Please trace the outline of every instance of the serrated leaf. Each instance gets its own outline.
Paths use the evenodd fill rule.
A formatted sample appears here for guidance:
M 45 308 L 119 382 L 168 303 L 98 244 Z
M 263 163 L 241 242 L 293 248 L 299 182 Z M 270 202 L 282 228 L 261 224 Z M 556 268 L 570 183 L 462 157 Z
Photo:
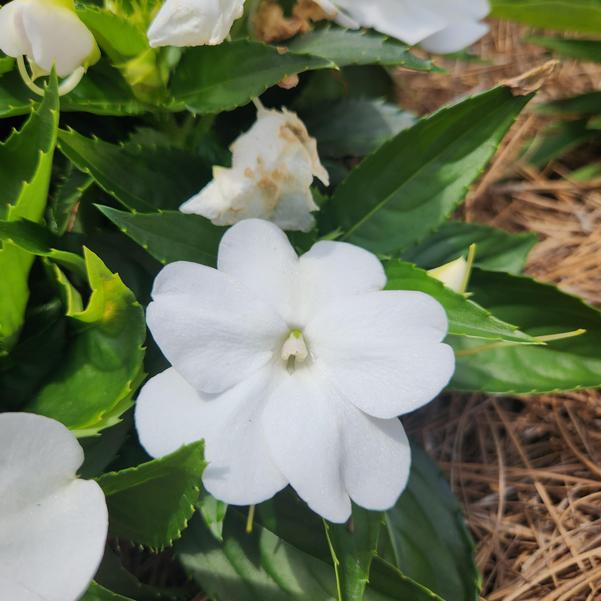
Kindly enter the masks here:
M 204 443 L 200 441 L 183 447 L 174 453 L 135 467 L 102 475 L 97 480 L 105 494 L 109 511 L 110 530 L 114 536 L 122 537 L 153 549 L 160 549 L 171 544 L 180 537 L 193 513 L 200 490 L 200 480 L 206 464 L 204 457 Z
M 359 98 L 357 99 L 347 99 L 317 107 L 305 116 L 304 120 L 311 135 L 317 139 L 320 157 L 362 157 L 371 153 L 388 140 L 414 124 L 415 118 L 397 107 L 382 100 Z
M 427 272 L 409 263 L 398 260 L 391 260 L 386 265 L 386 272 L 388 280 L 386 290 L 417 290 L 430 295 L 440 302 L 445 309 L 449 320 L 449 334 L 453 335 L 479 339 L 514 342 L 520 344 L 536 344 L 536 340 L 519 330 L 517 326 L 502 321 L 493 315 L 486 309 L 462 295 L 446 287 L 439 281 L 429 276 Z
M 25 218 L 34 221 L 40 221 L 45 211 L 57 133 L 59 104 L 56 78 L 53 76 L 43 99 L 19 132 L 14 131 L 6 141 L 0 144 L 0 218 L 7 221 Z M 29 296 L 28 277 L 34 257 L 8 241 L 4 241 L 0 250 L 0 342 L 0 355 L 9 351 L 16 342 L 23 323 L 25 310 Z
M 521 273 L 524 267 L 529 253 L 536 244 L 538 239 L 536 234 L 530 233 L 513 234 L 484 224 L 468 223 L 457 221 L 452 221 L 443 225 L 417 245 L 403 252 L 403 259 L 415 263 L 424 269 L 429 269 L 441 266 L 464 255 L 471 244 L 477 244 L 475 263 L 483 268 L 494 271 L 503 271 L 517 274 Z
M 82 257 L 71 252 L 58 249 L 60 242 L 58 237 L 54 235 L 43 226 L 25 219 L 13 221 L 6 221 L 0 220 L 0 239 L 3 243 L 8 242 L 32 255 L 46 257 L 56 262 L 67 266 L 80 274 L 85 274 L 85 263 Z
M 517 323 L 525 332 L 533 336 L 546 336 L 586 329 L 586 334 L 566 339 L 548 342 L 546 346 L 520 347 L 494 346 L 481 348 L 479 344 L 465 339 L 453 341 L 457 357 L 457 369 L 451 385 L 455 389 L 496 393 L 545 393 L 601 386 L 601 313 L 578 298 L 561 292 L 555 286 L 538 282 L 529 278 L 475 269 L 470 286 L 475 300 L 485 305 L 501 318 Z
M 215 46 L 201 46 L 188 49 L 177 66 L 171 78 L 172 110 L 187 110 L 202 114 L 211 114 L 233 109 L 246 104 L 286 77 L 314 69 L 320 69 L 334 66 L 329 60 L 317 57 L 296 54 L 288 52 L 282 54 L 275 47 L 260 43 L 246 40 L 231 41 Z
M 175 211 L 162 211 L 158 213 L 129 213 L 104 206 L 98 206 L 98 209 L 124 233 L 138 243 L 151 255 L 164 264 L 180 260 L 196 262 L 212 266 L 216 264 L 217 254 L 219 243 L 226 229 L 212 225 L 210 221 L 200 216 L 186 214 Z
M 130 397 L 141 373 L 144 354 L 143 345 L 146 333 L 143 310 L 130 290 L 124 285 L 119 276 L 110 272 L 99 258 L 87 249 L 83 249 L 91 291 L 87 307 L 82 311 L 69 313 L 72 334 L 67 353 L 51 378 L 36 395 L 28 407 L 29 411 L 57 419 L 73 430 L 88 430 L 96 428 Z
M 403 43 L 376 32 L 325 27 L 296 37 L 288 46 L 289 50 L 297 54 L 305 54 L 322 57 L 330 61 L 339 67 L 376 64 L 384 66 L 401 66 L 407 69 L 422 71 L 438 70 L 430 60 L 421 59 L 412 53 L 409 46 Z
M 507 87 L 499 87 L 449 107 L 421 120 L 413 127 L 403 131 L 362 162 L 339 187 L 326 207 L 329 218 L 328 225 L 341 227 L 344 232 L 342 239 L 379 253 L 391 253 L 407 248 L 443 223 L 465 198 L 471 185 L 486 166 L 507 131 L 531 97 L 516 97 Z
M 73 130 L 60 130 L 58 143 L 59 149 L 80 170 L 90 175 L 99 186 L 129 209 L 140 211 L 176 208 L 195 194 L 211 179 L 210 170 L 201 159 L 184 151 L 171 148 L 157 147 L 144 147 L 133 144 L 115 145 L 96 138 L 92 139 L 85 137 Z
M 81 599 L 80 601 L 134 601 L 131 599 L 112 592 L 95 582 L 92 582 L 88 590 Z
M 130 87 L 117 70 L 109 65 L 107 61 L 103 60 L 89 69 L 83 79 L 73 91 L 61 98 L 61 111 L 85 112 L 102 115 L 126 116 L 143 114 L 148 111 L 148 107 L 135 98 Z M 39 98 L 26 87 L 17 71 L 13 71 L 0 78 L 0 118 L 22 115 L 30 113 Z
M 419 448 L 412 446 L 412 467 L 408 487 L 394 507 L 386 513 L 387 531 L 397 566 L 404 574 L 435 592 L 447 601 L 478 601 L 481 587 L 481 579 L 476 566 L 474 556 L 475 546 L 466 526 L 458 501 L 452 494 L 444 478 L 432 460 Z
M 512 20 L 543 28 L 583 32 L 599 33 L 601 29 L 601 3 L 597 0 L 491 0 L 492 15 L 499 18 Z

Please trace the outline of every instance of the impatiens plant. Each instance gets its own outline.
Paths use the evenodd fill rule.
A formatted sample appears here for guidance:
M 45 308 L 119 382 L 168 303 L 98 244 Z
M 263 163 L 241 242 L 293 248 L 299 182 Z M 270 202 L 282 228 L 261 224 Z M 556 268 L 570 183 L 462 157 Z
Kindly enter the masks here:
M 445 404 L 445 393 L 531 394 L 601 386 L 601 314 L 579 299 L 522 275 L 527 256 L 536 239 L 461 220 L 459 208 L 532 96 L 505 84 L 459 100 L 422 119 L 395 105 L 391 70 L 401 68 L 429 73 L 440 68 L 423 51 L 457 52 L 486 32 L 487 1 L 399 0 L 395 2 L 111 0 L 71 4 L 46 0 L 12 0 L 0 13 L 0 364 L 0 598 L 21 601 L 126 601 L 211 599 L 233 601 L 478 601 L 480 585 L 471 538 L 443 475 L 405 431 L 399 418 L 436 399 Z

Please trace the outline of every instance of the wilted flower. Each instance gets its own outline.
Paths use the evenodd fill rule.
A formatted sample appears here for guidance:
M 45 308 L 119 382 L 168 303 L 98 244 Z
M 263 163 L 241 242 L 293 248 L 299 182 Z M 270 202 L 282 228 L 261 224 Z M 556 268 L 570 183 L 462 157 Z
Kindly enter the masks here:
M 257 120 L 250 130 L 238 138 L 231 147 L 233 155 L 232 168 L 214 167 L 213 172 L 214 179 L 199 193 L 183 204 L 180 210 L 186 213 L 198 214 L 208 218 L 216 225 L 231 225 L 247 218 L 262 218 L 272 221 L 285 230 L 309 231 L 314 226 L 314 218 L 310 213 L 317 210 L 310 188 L 315 176 L 327 185 L 330 179 L 319 159 L 315 140 L 310 137 L 304 124 L 294 112 L 259 109 Z
M 166 0 L 155 17 L 148 30 L 148 38 L 151 47 L 168 46 L 185 46 L 216 45 L 222 43 L 228 35 L 235 20 L 242 16 L 244 8 L 244 0 Z
M 202 479 L 209 493 L 230 504 L 245 505 L 266 501 L 289 483 L 315 511 L 333 522 L 343 522 L 351 515 L 351 500 L 368 509 L 383 510 L 392 506 L 406 485 L 410 466 L 410 448 L 403 428 L 396 416 L 410 412 L 430 401 L 447 383 L 455 368 L 452 349 L 441 342 L 447 333 L 447 319 L 442 306 L 427 294 L 409 291 L 383 291 L 387 278 L 377 257 L 354 245 L 322 240 L 299 259 L 282 230 L 263 220 L 247 220 L 232 227 L 222 238 L 217 269 L 184 261 L 166 266 L 157 278 L 146 317 L 152 334 L 173 367 L 152 378 L 143 388 L 137 401 L 136 424 L 142 445 L 155 458 L 177 450 L 182 445 L 204 437 L 209 464 Z
M 100 55 L 96 42 L 92 34 L 76 14 L 73 0 L 13 0 L 0 8 L 0 48 L 6 55 L 20 59 L 25 56 L 30 60 L 34 75 L 49 74 L 54 65 L 58 77 L 66 77 L 80 69 L 82 74 L 88 66 L 96 62 Z
M 108 515 L 104 495 L 97 483 L 76 479 L 76 472 L 84 460 L 83 450 L 73 435 L 61 424 L 48 418 L 26 413 L 0 413 L 0 599 L 11 601 L 75 601 L 85 592 L 97 569 L 103 556 L 108 526 Z
M 342 26 L 351 28 L 368 27 L 401 40 L 410 45 L 420 44 L 428 51 L 441 54 L 454 52 L 464 49 L 486 34 L 488 27 L 480 21 L 491 11 L 488 0 L 334 0 L 315 0 L 330 17 L 335 19 Z

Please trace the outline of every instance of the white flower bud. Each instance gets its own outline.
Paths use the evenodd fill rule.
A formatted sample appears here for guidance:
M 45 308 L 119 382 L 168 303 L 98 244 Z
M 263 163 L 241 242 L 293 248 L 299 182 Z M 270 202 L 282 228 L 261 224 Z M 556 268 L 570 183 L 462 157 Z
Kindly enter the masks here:
M 486 17 L 490 10 L 489 0 L 369 0 L 316 0 L 323 10 L 342 26 L 351 28 L 368 27 L 412 45 L 420 43 L 428 51 L 441 54 L 459 51 L 471 45 L 488 31 L 488 27 L 480 21 Z
M 272 221 L 285 230 L 308 231 L 315 225 L 311 212 L 318 210 L 313 200 L 310 188 L 315 176 L 327 185 L 330 179 L 319 159 L 316 142 L 308 133 L 302 121 L 293 112 L 261 109 L 258 114 L 258 119 L 251 129 L 236 140 L 231 148 L 233 155 L 232 168 L 214 167 L 214 179 L 204 189 L 181 206 L 181 212 L 198 214 L 208 218 L 216 225 L 231 225 L 247 218 L 261 218 Z
M 99 51 L 93 35 L 75 13 L 73 0 L 13 0 L 0 9 L 0 48 L 6 55 L 17 58 L 25 56 L 29 59 L 35 74 L 49 74 L 54 65 L 58 77 L 67 77 L 81 67 L 84 68 L 99 60 Z
M 428 271 L 429 276 L 442 282 L 448 288 L 460 294 L 466 294 L 467 289 L 475 258 L 477 245 L 473 244 L 469 247 L 467 259 L 463 256 L 455 260 L 441 266 Z
M 244 0 L 166 0 L 155 17 L 149 28 L 147 33 L 149 41 L 151 47 L 168 46 L 185 46 L 216 45 L 222 43 L 228 35 L 235 20 L 242 16 Z

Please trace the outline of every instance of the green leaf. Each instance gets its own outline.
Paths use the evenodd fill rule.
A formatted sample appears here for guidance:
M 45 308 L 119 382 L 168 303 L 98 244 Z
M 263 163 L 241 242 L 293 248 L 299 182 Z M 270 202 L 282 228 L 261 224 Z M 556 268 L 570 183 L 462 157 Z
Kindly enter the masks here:
M 129 209 L 143 211 L 177 208 L 201 189 L 210 180 L 210 170 L 199 158 L 184 151 L 171 148 L 145 147 L 134 144 L 115 145 L 96 138 L 91 139 L 71 130 L 59 132 L 59 149 L 80 170 L 90 175 L 99 186 Z
M 58 249 L 60 243 L 59 239 L 43 226 L 31 221 L 22 219 L 14 221 L 0 221 L 0 240 L 4 243 L 8 242 L 32 255 L 47 257 L 56 262 L 69 267 L 79 274 L 85 274 L 85 263 L 82 257 L 74 253 Z
M 484 224 L 468 223 L 457 221 L 452 221 L 443 225 L 417 245 L 403 252 L 403 259 L 418 264 L 421 268 L 429 269 L 441 266 L 464 255 L 471 244 L 477 244 L 476 264 L 491 271 L 502 271 L 518 274 L 523 270 L 529 253 L 537 242 L 537 234 L 529 233 L 512 234 Z
M 151 255 L 164 264 L 180 260 L 196 262 L 212 266 L 216 265 L 218 246 L 225 229 L 212 225 L 210 221 L 200 216 L 186 214 L 175 211 L 163 211 L 156 213 L 130 213 L 99 205 L 96 207 L 124 233 L 138 243 Z
M 135 98 L 130 87 L 118 71 L 111 66 L 107 61 L 102 60 L 89 69 L 83 79 L 73 91 L 61 98 L 61 112 L 70 111 L 85 112 L 102 115 L 112 115 L 119 116 L 138 115 L 148 111 L 148 107 Z M 26 87 L 16 69 L 0 78 L 0 118 L 28 114 L 35 106 L 39 98 Z
M 149 48 L 148 42 L 145 32 L 134 25 L 132 21 L 111 11 L 91 5 L 79 5 L 76 12 L 79 17 L 93 34 L 97 42 L 102 49 L 111 59 L 113 63 L 123 62 L 126 58 L 132 58 L 140 54 Z
M 131 599 L 112 592 L 93 581 L 88 590 L 81 599 L 81 601 L 134 601 Z
M 345 99 L 337 103 L 328 103 L 315 109 L 306 115 L 304 120 L 311 135 L 317 139 L 320 157 L 363 157 L 374 151 L 385 142 L 400 132 L 414 124 L 415 118 L 397 107 L 382 100 L 359 98 L 357 99 Z
M 467 529 L 460 506 L 441 473 L 431 459 L 420 449 L 412 445 L 412 466 L 408 487 L 394 507 L 385 514 L 388 534 L 394 553 L 397 565 L 405 575 L 427 587 L 448 601 L 478 601 L 481 588 L 481 578 L 476 567 L 474 556 L 475 546 Z
M 178 556 L 187 572 L 212 599 L 244 601 L 339 601 L 336 578 L 323 530 L 322 521 L 311 513 L 307 522 L 301 512 L 294 512 L 284 536 L 277 534 L 277 525 L 254 524 L 252 535 L 245 532 L 245 517 L 239 510 L 231 509 L 225 521 L 222 543 L 218 542 L 199 517 L 194 518 L 182 539 L 176 546 Z M 434 601 L 439 598 L 385 563 L 376 561 L 378 573 L 375 579 L 373 573 L 364 597 L 366 601 Z
M 571 116 L 592 115 L 601 114 L 601 92 L 589 92 L 584 94 L 557 100 L 539 105 L 536 109 L 543 114 Z
M 11 57 L 5 56 L 0 59 L 0 75 L 2 75 L 11 71 L 12 71 L 15 66 L 15 59 Z
M 601 41 L 597 40 L 573 39 L 566 39 L 558 37 L 528 36 L 527 41 L 530 43 L 542 46 L 557 53 L 561 56 L 578 59 L 584 61 L 601 62 Z
M 509 341 L 520 344 L 536 344 L 535 340 L 522 332 L 515 326 L 500 320 L 495 317 L 487 310 L 462 295 L 446 287 L 439 281 L 429 276 L 427 272 L 409 263 L 398 260 L 391 260 L 386 265 L 386 270 L 388 281 L 386 289 L 391 290 L 417 290 L 430 295 L 440 302 L 446 310 L 449 321 L 449 334 L 459 336 L 489 340 L 503 341 Z
M 491 0 L 492 13 L 494 17 L 512 20 L 543 28 L 581 32 L 599 33 L 601 29 L 601 2 L 594 0 Z
M 81 200 L 85 192 L 89 189 L 93 182 L 92 178 L 73 167 L 71 163 L 68 164 L 70 168 L 62 181 L 57 182 L 56 189 L 49 201 L 47 215 L 47 219 L 49 226 L 56 234 L 61 235 L 65 233 L 74 217 L 74 211 Z
M 554 286 L 527 278 L 475 269 L 470 286 L 474 300 L 486 306 L 501 318 L 518 324 L 524 331 L 533 336 L 545 336 L 585 329 L 586 334 L 550 342 L 545 346 L 510 346 L 494 345 L 482 347 L 465 339 L 454 341 L 458 366 L 451 386 L 461 390 L 495 393 L 545 393 L 601 386 L 601 313 L 577 298 L 561 292 Z
M 339 570 L 341 598 L 344 601 L 362 601 L 364 597 L 369 578 L 372 562 L 377 554 L 379 536 L 383 521 L 383 515 L 379 512 L 371 512 L 356 506 L 354 506 L 350 525 L 330 524 L 326 525 L 327 530 L 336 558 L 339 563 Z
M 171 87 L 173 97 L 171 109 L 178 110 L 187 109 L 195 113 L 210 114 L 232 109 L 246 104 L 286 77 L 313 69 L 320 69 L 334 66 L 331 62 L 323 58 L 296 54 L 289 52 L 282 54 L 274 47 L 260 43 L 243 40 L 238 40 L 214 46 L 202 46 L 188 49 L 173 73 Z
M 223 525 L 227 512 L 228 505 L 216 499 L 203 489 L 198 500 L 197 506 L 206 525 L 218 541 L 223 542 Z
M 0 147 L 0 218 L 7 222 L 25 218 L 34 221 L 40 221 L 45 211 L 58 125 L 59 105 L 56 79 L 54 75 L 42 101 L 24 125 L 21 130 L 12 134 Z M 16 342 L 23 323 L 24 315 L 29 296 L 28 277 L 34 256 L 5 240 L 0 249 L 0 342 L 0 356 L 10 350 Z
M 414 127 L 403 131 L 362 162 L 339 187 L 327 207 L 331 225 L 340 226 L 344 232 L 342 239 L 376 252 L 389 253 L 407 248 L 443 223 L 465 198 L 471 185 L 480 174 L 496 150 L 503 137 L 531 96 L 517 98 L 507 87 L 499 87 L 447 108 L 419 121 Z
M 290 51 L 297 54 L 305 54 L 321 57 L 340 67 L 355 65 L 365 65 L 376 64 L 386 66 L 401 66 L 407 69 L 426 71 L 437 70 L 430 60 L 420 59 L 412 53 L 409 46 L 403 43 L 376 32 L 325 27 L 296 37 L 288 46 Z
M 598 132 L 593 129 L 589 129 L 589 124 L 586 120 L 558 122 L 541 133 L 535 140 L 524 157 L 529 163 L 542 169 L 550 162 L 577 148 L 581 145 L 598 136 Z
M 68 312 L 72 331 L 70 344 L 66 355 L 50 380 L 38 393 L 29 406 L 29 411 L 57 419 L 73 430 L 94 430 L 102 426 L 120 406 L 125 411 L 134 388 L 139 382 L 144 354 L 143 344 L 145 337 L 144 312 L 131 291 L 124 285 L 119 276 L 110 272 L 99 258 L 88 249 L 84 249 L 85 263 L 92 292 L 87 306 L 83 311 Z
M 194 511 L 200 490 L 200 480 L 206 464 L 204 457 L 204 443 L 201 441 L 184 446 L 174 453 L 135 467 L 102 475 L 97 481 L 105 493 L 109 512 L 110 531 L 113 535 L 124 538 L 153 549 L 162 549 L 181 537 Z

